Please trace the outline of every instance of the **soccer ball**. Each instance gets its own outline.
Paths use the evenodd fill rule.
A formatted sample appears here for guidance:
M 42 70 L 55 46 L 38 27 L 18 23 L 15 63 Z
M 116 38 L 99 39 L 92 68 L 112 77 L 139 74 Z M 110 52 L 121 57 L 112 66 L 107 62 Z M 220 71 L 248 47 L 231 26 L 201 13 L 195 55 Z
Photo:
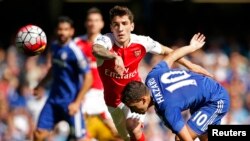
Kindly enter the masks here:
M 18 49 L 20 51 L 27 55 L 32 56 L 37 55 L 41 53 L 45 50 L 47 44 L 47 40 L 45 32 L 39 27 L 35 25 L 28 25 L 21 27 L 18 31 L 15 42 L 16 42 L 16 46 Z

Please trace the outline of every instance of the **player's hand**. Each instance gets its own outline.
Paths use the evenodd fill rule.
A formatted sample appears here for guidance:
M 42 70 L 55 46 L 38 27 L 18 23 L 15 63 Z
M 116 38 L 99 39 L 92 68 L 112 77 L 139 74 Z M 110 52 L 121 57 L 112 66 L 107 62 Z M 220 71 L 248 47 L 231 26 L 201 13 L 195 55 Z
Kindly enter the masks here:
M 190 42 L 190 46 L 193 50 L 194 51 L 200 49 L 202 46 L 203 48 L 203 46 L 205 43 L 205 36 L 202 34 L 199 33 L 195 34 L 192 38 Z
M 80 111 L 80 103 L 78 102 L 74 102 L 70 103 L 70 105 L 68 107 L 69 113 L 72 117 L 74 115 L 78 112 L 79 109 Z
M 215 78 L 214 77 L 214 76 L 205 69 L 202 67 L 196 64 L 192 64 L 189 69 L 190 70 L 197 73 L 205 75 L 209 77 Z
M 132 129 L 132 133 L 133 132 L 135 136 L 138 136 L 135 138 L 139 138 L 140 137 L 142 133 L 142 129 L 143 125 L 139 118 L 130 118 L 126 119 L 126 125 L 127 129 Z
M 115 68 L 114 68 L 117 73 L 121 76 L 122 76 L 124 71 L 125 71 L 125 67 L 123 61 L 121 57 L 117 55 L 115 58 Z

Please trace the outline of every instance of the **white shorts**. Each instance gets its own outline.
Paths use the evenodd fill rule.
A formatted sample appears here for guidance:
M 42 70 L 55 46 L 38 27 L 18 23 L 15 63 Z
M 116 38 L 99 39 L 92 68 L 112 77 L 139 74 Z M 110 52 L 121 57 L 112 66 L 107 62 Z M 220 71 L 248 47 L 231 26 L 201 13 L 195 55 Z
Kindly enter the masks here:
M 110 118 L 111 118 L 111 116 L 106 105 L 105 100 L 104 102 L 104 97 L 103 90 L 101 90 L 92 88 L 86 93 L 85 98 L 85 99 L 82 106 L 82 111 L 83 113 L 87 113 L 89 115 L 95 115 L 103 113 L 105 113 L 105 117 Z
M 119 133 L 125 141 L 129 141 L 130 140 L 128 132 L 126 128 L 126 119 L 130 118 L 134 118 L 138 119 L 142 122 L 144 122 L 145 116 L 145 114 L 132 113 L 131 111 L 125 104 L 121 103 L 116 107 L 117 108 L 108 106 L 108 109 L 112 117 L 117 129 Z

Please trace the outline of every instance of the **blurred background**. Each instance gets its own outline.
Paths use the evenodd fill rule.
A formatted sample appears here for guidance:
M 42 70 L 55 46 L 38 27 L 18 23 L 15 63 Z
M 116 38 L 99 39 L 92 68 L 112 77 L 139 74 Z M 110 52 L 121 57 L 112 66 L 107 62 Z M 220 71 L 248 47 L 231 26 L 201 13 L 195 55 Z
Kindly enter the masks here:
M 85 33 L 84 23 L 86 12 L 90 7 L 97 7 L 102 11 L 105 23 L 105 27 L 102 31 L 102 33 L 110 32 L 109 25 L 109 9 L 116 5 L 124 5 L 129 7 L 135 15 L 135 29 L 134 33 L 149 36 L 155 40 L 170 47 L 175 48 L 188 44 L 193 34 L 200 32 L 206 35 L 206 43 L 203 49 L 187 56 L 191 61 L 203 66 L 210 72 L 214 74 L 216 79 L 229 91 L 231 99 L 231 106 L 230 111 L 223 120 L 221 124 L 250 124 L 250 79 L 249 72 L 250 66 L 249 62 L 250 56 L 250 0 L 17 0 L 0 0 L 0 141 L 15 141 L 28 140 L 32 138 L 32 132 L 35 127 L 37 118 L 42 107 L 48 95 L 49 87 L 45 89 L 35 98 L 32 94 L 32 89 L 47 72 L 47 65 L 45 53 L 39 56 L 31 57 L 24 56 L 16 51 L 14 42 L 15 36 L 19 28 L 27 24 L 34 24 L 40 26 L 45 32 L 50 43 L 54 38 L 55 23 L 58 16 L 63 15 L 69 16 L 74 20 L 76 32 L 75 36 L 81 35 Z M 172 133 L 164 126 L 155 114 L 153 109 L 149 110 L 145 123 L 145 130 L 147 141 L 172 141 L 174 137 Z M 160 56 L 148 54 L 140 65 L 140 75 L 144 78 L 153 66 L 162 59 Z M 63 122 L 56 127 L 54 136 L 50 140 L 63 141 L 68 131 L 68 126 Z M 188 112 L 182 113 L 188 118 Z M 181 67 L 177 63 L 175 67 Z

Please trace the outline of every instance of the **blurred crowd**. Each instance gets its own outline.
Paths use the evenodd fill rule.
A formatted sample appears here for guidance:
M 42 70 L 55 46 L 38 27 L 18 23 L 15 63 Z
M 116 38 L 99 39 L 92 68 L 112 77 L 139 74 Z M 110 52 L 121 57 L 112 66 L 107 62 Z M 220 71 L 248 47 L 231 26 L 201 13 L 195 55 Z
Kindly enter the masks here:
M 48 96 L 49 87 L 41 90 L 37 96 L 33 96 L 33 89 L 41 79 L 46 74 L 50 64 L 45 54 L 37 56 L 27 57 L 18 51 L 14 44 L 6 48 L 0 45 L 0 141 L 20 141 L 32 139 L 32 132 L 35 127 L 39 113 Z M 222 124 L 250 124 L 250 78 L 249 73 L 250 66 L 249 62 L 250 56 L 250 50 L 240 50 L 247 47 L 242 47 L 240 42 L 234 39 L 217 38 L 206 42 L 206 47 L 187 56 L 187 59 L 206 68 L 210 72 L 214 74 L 214 78 L 222 84 L 229 92 L 231 99 L 231 106 L 230 111 L 223 119 Z M 157 117 L 153 108 L 152 108 L 147 112 L 144 129 L 147 141 L 172 141 L 174 136 L 169 129 L 165 127 L 158 117 Z M 140 65 L 140 74 L 144 79 L 153 66 L 161 60 L 161 56 L 149 54 Z M 63 120 L 55 129 L 54 134 L 51 139 L 54 141 L 63 141 L 67 135 L 69 127 Z M 179 38 L 172 46 L 173 49 L 188 44 L 188 41 Z M 187 117 L 189 116 L 188 110 L 182 113 Z M 175 64 L 175 67 L 183 67 L 178 64 Z M 250 39 L 248 44 L 250 49 Z

